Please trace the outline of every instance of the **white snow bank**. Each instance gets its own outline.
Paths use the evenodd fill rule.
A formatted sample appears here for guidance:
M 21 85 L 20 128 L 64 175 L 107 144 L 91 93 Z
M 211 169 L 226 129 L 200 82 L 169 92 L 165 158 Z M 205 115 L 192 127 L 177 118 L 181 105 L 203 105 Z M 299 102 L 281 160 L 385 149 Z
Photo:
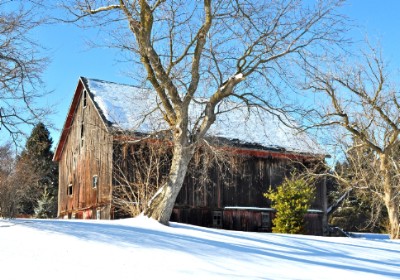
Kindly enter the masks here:
M 146 218 L 142 218 L 116 221 L 48 220 L 0 220 L 0 278 L 9 280 L 16 279 L 142 279 L 241 279 L 388 279 L 400 279 L 400 242 L 389 240 L 349 238 L 341 238 L 242 232 L 212 229 L 174 223 L 167 227 Z

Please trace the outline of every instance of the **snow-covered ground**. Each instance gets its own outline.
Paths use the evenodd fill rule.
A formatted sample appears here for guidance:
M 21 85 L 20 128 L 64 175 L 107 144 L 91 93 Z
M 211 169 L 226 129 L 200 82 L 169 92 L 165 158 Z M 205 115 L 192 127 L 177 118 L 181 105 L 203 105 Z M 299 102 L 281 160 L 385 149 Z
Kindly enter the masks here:
M 382 239 L 382 235 L 368 235 L 358 238 L 344 238 L 240 232 L 204 228 L 183 224 L 172 223 L 169 228 L 143 217 L 133 219 L 110 221 L 54 220 L 0 220 L 0 279 L 75 279 L 193 279 L 341 279 L 400 279 L 400 242 Z

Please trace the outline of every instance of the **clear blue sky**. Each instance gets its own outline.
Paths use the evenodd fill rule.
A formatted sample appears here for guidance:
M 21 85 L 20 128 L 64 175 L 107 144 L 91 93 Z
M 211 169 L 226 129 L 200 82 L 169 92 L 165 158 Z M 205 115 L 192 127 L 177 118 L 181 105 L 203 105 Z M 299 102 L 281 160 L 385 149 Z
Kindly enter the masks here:
M 34 35 L 40 43 L 48 49 L 47 54 L 52 60 L 45 72 L 43 77 L 48 90 L 53 90 L 52 94 L 41 100 L 42 104 L 52 106 L 57 113 L 48 117 L 58 130 L 51 130 L 55 146 L 58 142 L 59 135 L 65 120 L 66 116 L 79 76 L 102 79 L 112 81 L 131 84 L 133 82 L 123 73 L 128 71 L 128 65 L 116 62 L 118 55 L 114 49 L 90 49 L 86 43 L 87 38 L 97 40 L 104 40 L 101 34 L 85 31 L 74 26 L 65 24 L 47 26 L 36 31 Z M 380 41 L 385 59 L 391 61 L 391 66 L 396 69 L 400 69 L 400 55 L 399 51 L 400 39 L 400 1 L 392 0 L 349 0 L 341 10 L 345 14 L 350 17 L 359 28 L 354 29 L 351 34 L 354 40 L 362 40 L 367 33 L 372 42 Z

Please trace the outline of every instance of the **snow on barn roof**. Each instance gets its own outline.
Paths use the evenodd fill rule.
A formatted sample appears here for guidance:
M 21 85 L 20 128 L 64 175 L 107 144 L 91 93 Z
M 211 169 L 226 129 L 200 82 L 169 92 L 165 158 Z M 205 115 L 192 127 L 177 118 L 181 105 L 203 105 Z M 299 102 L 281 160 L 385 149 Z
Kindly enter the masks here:
M 231 102 L 223 102 L 218 110 L 224 113 L 217 115 L 216 121 L 208 131 L 208 136 L 225 138 L 239 144 L 261 146 L 265 149 L 281 150 L 291 152 L 324 155 L 327 153 L 307 134 L 287 126 L 280 120 L 278 116 L 260 108 L 249 108 L 243 104 Z M 153 91 L 132 86 L 94 79 L 82 78 L 96 105 L 107 122 L 114 128 L 144 133 L 152 133 L 161 130 L 168 129 L 158 106 L 159 100 Z M 192 124 L 200 117 L 205 105 L 200 102 L 192 102 L 189 112 Z

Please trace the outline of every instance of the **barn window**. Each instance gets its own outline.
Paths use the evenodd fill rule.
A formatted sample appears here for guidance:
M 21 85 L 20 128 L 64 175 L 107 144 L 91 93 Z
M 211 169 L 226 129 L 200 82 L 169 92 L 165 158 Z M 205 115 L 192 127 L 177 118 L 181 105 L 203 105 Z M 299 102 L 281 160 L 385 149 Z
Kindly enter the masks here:
M 72 196 L 73 194 L 73 185 L 71 184 L 69 184 L 67 188 L 67 194 L 68 196 Z
M 84 144 L 84 134 L 85 130 L 84 123 L 82 120 L 81 125 L 81 144 L 82 148 Z
M 222 211 L 214 211 L 212 212 L 213 222 L 213 227 L 222 227 Z
M 98 185 L 98 175 L 94 175 L 92 179 L 92 188 L 96 189 Z
M 263 212 L 261 213 L 262 217 L 262 227 L 269 228 L 270 226 L 270 213 L 266 212 Z
M 81 125 L 81 138 L 84 138 L 84 123 L 82 120 Z
M 85 89 L 83 92 L 83 108 L 86 108 L 87 104 L 87 92 Z

